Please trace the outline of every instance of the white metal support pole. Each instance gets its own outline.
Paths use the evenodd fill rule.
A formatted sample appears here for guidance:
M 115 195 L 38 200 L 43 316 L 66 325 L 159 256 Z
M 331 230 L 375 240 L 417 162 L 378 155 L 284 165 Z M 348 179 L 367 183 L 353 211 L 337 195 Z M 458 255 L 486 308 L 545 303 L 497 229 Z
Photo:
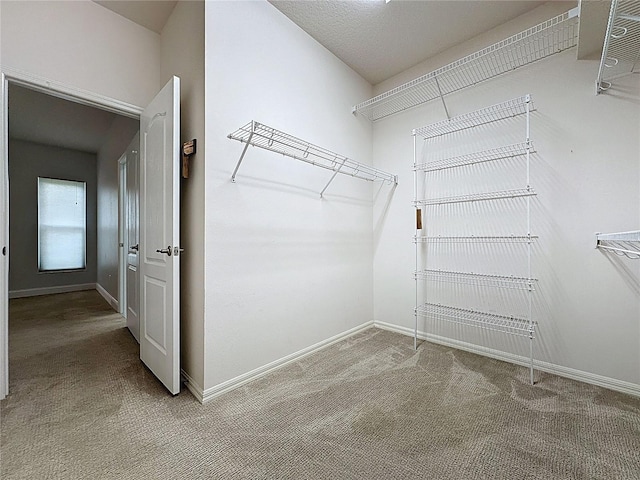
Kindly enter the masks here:
M 323 195 L 326 190 L 340 171 L 346 161 L 346 158 L 344 158 L 340 165 L 334 172 L 327 184 L 325 186 L 320 193 L 320 197 L 323 197 Z
M 235 168 L 232 174 L 231 181 L 235 183 L 235 178 L 238 170 L 242 162 L 248 148 L 252 139 L 253 135 L 255 131 L 255 123 L 253 120 L 251 123 L 251 132 L 248 138 L 245 146 L 243 150 Z
M 418 287 L 419 281 L 417 277 L 418 269 L 418 251 L 419 247 L 418 238 L 419 233 L 417 226 L 417 214 L 418 210 L 416 205 L 415 211 L 416 213 L 414 220 L 416 222 L 415 229 L 415 298 L 414 325 L 414 350 L 417 350 L 418 315 L 417 308 L 418 310 Z M 414 170 L 414 200 L 417 201 L 418 197 L 417 198 L 418 190 L 417 183 L 418 173 L 415 167 L 418 163 L 417 159 L 416 132 L 414 129 L 412 133 L 413 137 Z
M 529 330 L 530 358 L 530 384 L 534 385 L 533 358 L 533 330 L 532 307 L 532 295 L 533 295 L 531 278 L 532 278 L 531 258 L 532 254 L 531 229 L 531 198 L 527 196 L 527 234 L 529 238 L 527 247 L 528 279 L 529 277 L 528 294 L 528 308 Z M 527 190 L 531 188 L 530 179 L 530 146 L 531 142 L 530 131 L 530 96 L 527 96 L 526 109 L 526 134 L 527 150 L 526 154 L 527 184 Z
M 435 81 L 438 91 L 439 95 L 445 111 L 448 120 L 451 118 L 446 105 L 442 91 L 440 87 L 439 82 L 437 76 L 434 76 Z

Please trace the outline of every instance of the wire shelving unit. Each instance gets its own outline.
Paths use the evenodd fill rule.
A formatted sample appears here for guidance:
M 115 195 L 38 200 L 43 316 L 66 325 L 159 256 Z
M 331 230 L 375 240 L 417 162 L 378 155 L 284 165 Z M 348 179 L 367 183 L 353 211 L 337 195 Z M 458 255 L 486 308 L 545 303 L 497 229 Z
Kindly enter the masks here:
M 531 198 L 536 194 L 530 183 L 530 169 L 531 155 L 534 151 L 530 136 L 530 117 L 533 110 L 533 102 L 529 94 L 508 101 L 413 130 L 414 144 L 414 204 L 417 222 L 414 239 L 415 247 L 415 305 L 414 348 L 417 348 L 418 324 L 419 317 L 434 321 L 441 320 L 529 338 L 529 355 L 530 383 L 534 384 L 533 353 L 533 342 L 537 323 L 533 318 L 533 292 L 538 280 L 532 276 L 532 245 L 539 238 L 531 233 Z M 454 236 L 426 235 L 422 223 L 423 207 L 428 211 L 441 205 L 456 203 L 509 199 L 524 197 L 526 201 L 526 232 L 519 235 L 486 236 L 478 235 Z M 424 176 L 425 188 L 428 175 L 441 170 L 476 165 L 484 162 L 502 160 L 521 155 L 525 160 L 526 174 L 523 188 L 437 198 L 419 198 L 419 175 Z M 436 269 L 428 267 L 429 256 L 421 252 L 424 244 L 433 245 L 435 249 L 444 244 L 523 244 L 526 248 L 526 275 L 515 276 Z M 439 158 L 435 160 L 419 162 L 417 140 L 420 136 L 424 142 L 423 152 L 428 156 L 434 156 L 432 143 L 449 134 L 521 115 L 525 118 L 525 137 L 523 142 L 450 158 Z M 442 305 L 429 300 L 438 291 L 430 291 L 429 284 L 448 283 L 486 287 L 504 290 L 523 290 L 526 297 L 526 317 L 485 312 L 449 305 Z M 506 307 L 501 304 L 491 305 L 492 310 Z M 502 293 L 492 301 L 501 303 Z M 429 229 L 433 228 L 429 222 Z
M 527 151 L 531 153 L 536 153 L 533 144 L 525 142 L 482 151 L 434 161 L 420 164 L 414 166 L 414 170 L 429 172 L 474 165 L 479 163 L 483 163 L 526 155 Z
M 504 236 L 429 236 L 416 235 L 414 238 L 414 243 L 439 244 L 457 243 L 466 244 L 473 244 L 477 243 L 482 244 L 489 244 L 493 243 L 500 244 L 517 244 L 522 243 L 526 244 L 533 243 L 538 239 L 538 235 L 528 235 L 516 236 L 514 235 Z
M 634 231 L 604 234 L 600 233 L 596 233 L 596 248 L 612 252 L 618 255 L 627 257 L 633 259 L 640 259 L 640 230 Z
M 457 196 L 418 200 L 414 201 L 414 205 L 419 206 L 439 205 L 457 203 L 498 200 L 532 196 L 536 195 L 532 188 L 528 187 L 529 188 L 490 192 L 480 193 Z
M 527 319 L 489 313 L 468 309 L 447 306 L 431 303 L 425 303 L 416 308 L 416 315 L 428 318 L 441 320 L 485 329 L 499 332 L 528 337 L 533 336 L 536 326 L 536 322 L 531 322 Z
M 614 79 L 633 73 L 640 72 L 640 3 L 636 0 L 612 0 L 603 50 L 596 83 L 596 94 L 600 93 L 609 89 Z
M 429 269 L 426 269 L 416 272 L 416 279 L 451 283 L 467 285 L 475 285 L 509 289 L 528 290 L 537 279 L 533 278 L 512 276 L 506 276 L 487 274 L 481 274 L 470 272 L 462 272 L 441 270 Z
M 353 113 L 365 116 L 369 120 L 374 121 L 428 102 L 440 98 L 446 111 L 445 96 L 455 92 L 576 46 L 578 37 L 578 8 L 573 9 L 453 62 L 361 103 L 353 107 Z
M 228 135 L 228 139 L 233 139 L 245 144 L 244 148 L 233 172 L 231 179 L 234 183 L 237 173 L 249 146 L 253 146 L 280 154 L 333 172 L 332 176 L 319 194 L 322 196 L 337 174 L 347 175 L 367 181 L 382 181 L 397 184 L 397 175 L 385 172 L 366 164 L 360 163 L 349 158 L 303 140 L 284 132 L 255 121 L 251 121 Z

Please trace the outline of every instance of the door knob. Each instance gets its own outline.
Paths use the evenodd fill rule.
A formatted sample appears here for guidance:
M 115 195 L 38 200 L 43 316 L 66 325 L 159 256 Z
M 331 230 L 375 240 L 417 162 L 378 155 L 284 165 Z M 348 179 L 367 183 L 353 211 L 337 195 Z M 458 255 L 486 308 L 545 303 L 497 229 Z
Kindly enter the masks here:
M 165 249 L 157 249 L 156 252 L 159 253 L 163 253 L 168 255 L 169 256 L 173 255 L 172 254 L 172 250 L 171 246 L 169 246 Z
M 136 244 L 129 247 L 130 250 L 138 251 L 139 249 L 139 244 Z

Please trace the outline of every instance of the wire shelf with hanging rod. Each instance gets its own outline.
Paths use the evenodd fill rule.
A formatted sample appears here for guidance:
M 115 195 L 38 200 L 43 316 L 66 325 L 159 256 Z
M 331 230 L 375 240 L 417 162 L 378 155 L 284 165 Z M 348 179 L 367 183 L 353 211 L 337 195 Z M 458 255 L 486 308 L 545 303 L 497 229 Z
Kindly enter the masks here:
M 620 256 L 625 256 L 632 259 L 640 259 L 640 230 L 634 231 L 604 234 L 600 233 L 596 233 L 596 248 L 612 252 Z
M 596 84 L 596 94 L 606 91 L 611 87 L 613 80 L 634 73 L 640 72 L 640 3 L 636 0 L 612 0 L 611 7 Z
M 397 175 L 383 171 L 366 164 L 360 163 L 349 158 L 303 140 L 284 132 L 255 121 L 251 121 L 228 135 L 229 139 L 237 140 L 245 145 L 231 178 L 234 183 L 239 168 L 250 145 L 256 147 L 277 153 L 333 172 L 332 177 L 320 193 L 321 197 L 337 174 L 347 175 L 367 181 L 384 181 L 390 183 L 397 184 Z
M 578 33 L 578 8 L 573 9 L 444 66 L 352 107 L 353 113 L 363 115 L 372 122 L 439 98 L 444 102 L 445 96 L 573 47 L 577 45 Z

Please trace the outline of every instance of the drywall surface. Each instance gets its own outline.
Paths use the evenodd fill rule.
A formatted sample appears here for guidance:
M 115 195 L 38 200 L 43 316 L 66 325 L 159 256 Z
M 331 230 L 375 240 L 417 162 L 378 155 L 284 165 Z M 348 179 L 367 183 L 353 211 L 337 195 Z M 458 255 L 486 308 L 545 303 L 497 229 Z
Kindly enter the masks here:
M 534 295 L 533 315 L 538 324 L 534 349 L 534 357 L 568 374 L 583 372 L 582 378 L 593 380 L 600 376 L 638 391 L 640 383 L 640 262 L 595 250 L 595 232 L 616 232 L 640 229 L 640 79 L 637 75 L 618 80 L 610 92 L 597 96 L 593 94 L 599 61 L 577 61 L 575 48 L 446 97 L 449 114 L 455 116 L 530 93 L 537 109 L 531 116 L 531 137 L 537 153 L 532 156 L 531 184 L 539 195 L 532 201 L 531 233 L 541 237 L 533 249 L 532 274 L 540 280 Z M 396 194 L 387 202 L 377 201 L 374 210 L 374 319 L 413 332 L 415 299 L 414 261 L 413 156 L 412 129 L 446 119 L 441 102 L 433 102 L 375 123 L 373 155 L 376 167 L 399 171 L 400 181 Z M 526 229 L 526 223 L 514 223 L 511 232 L 504 221 L 522 210 L 522 201 L 490 202 L 426 208 L 423 235 L 477 235 L 483 232 L 518 234 Z M 522 159 L 503 161 L 504 170 L 490 163 L 431 175 L 431 188 L 424 197 L 447 195 L 441 191 L 441 179 L 453 180 L 452 195 L 505 188 L 524 188 L 525 180 Z M 461 341 L 515 355 L 528 356 L 528 340 L 491 332 L 420 319 L 418 330 L 453 341 Z M 485 127 L 453 136 L 458 152 L 481 150 L 499 137 L 512 144 L 523 140 L 525 130 L 523 122 L 513 119 L 491 128 Z M 464 260 L 465 249 L 453 261 L 454 267 L 473 270 L 481 257 L 493 257 L 489 273 L 519 274 L 513 250 L 501 253 L 494 247 L 488 247 L 478 255 Z M 454 301 L 464 301 L 482 289 L 456 284 L 449 291 Z M 479 298 L 485 311 L 495 308 L 499 295 L 484 288 Z M 442 259 L 451 258 L 451 247 L 445 246 L 439 257 L 432 253 L 432 267 L 447 269 Z M 522 18 L 503 27 L 517 32 L 533 25 Z M 468 53 L 487 45 L 477 40 L 457 48 Z M 422 142 L 418 142 L 418 162 L 425 161 Z
M 9 255 L 9 291 L 26 290 L 73 285 L 81 285 L 96 282 L 96 156 L 93 154 L 10 139 L 9 145 L 10 235 Z M 57 272 L 38 272 L 38 208 L 37 181 L 38 177 L 43 177 L 86 182 L 87 215 L 86 268 L 81 271 Z
M 161 72 L 163 85 L 173 74 L 181 78 L 181 142 L 197 139 L 197 153 L 191 157 L 189 178 L 181 180 L 181 245 L 185 250 L 181 256 L 181 320 L 181 365 L 192 381 L 202 387 L 204 383 L 204 254 L 205 168 L 204 113 L 205 109 L 204 76 L 204 1 L 186 1 L 176 5 L 161 34 Z
M 230 179 L 244 145 L 225 137 L 253 119 L 366 164 L 371 158 L 371 124 L 352 115 L 349 107 L 371 95 L 370 85 L 266 2 L 205 2 L 206 141 L 205 284 L 205 388 L 210 388 L 372 320 L 372 194 L 388 195 L 392 187 L 338 175 L 323 198 L 318 195 L 331 176 L 331 172 L 267 151 L 249 147 L 234 184 Z
M 89 0 L 74 1 L 0 1 L 1 17 L 1 46 L 0 58 L 2 67 L 27 73 L 139 106 L 145 106 L 159 89 L 160 67 L 160 36 Z
M 97 156 L 97 193 L 97 229 L 98 233 L 97 242 L 97 283 L 103 288 L 115 299 L 119 301 L 119 215 L 119 165 L 118 161 L 139 129 L 139 121 L 128 118 L 117 116 L 113 121 L 106 139 Z

